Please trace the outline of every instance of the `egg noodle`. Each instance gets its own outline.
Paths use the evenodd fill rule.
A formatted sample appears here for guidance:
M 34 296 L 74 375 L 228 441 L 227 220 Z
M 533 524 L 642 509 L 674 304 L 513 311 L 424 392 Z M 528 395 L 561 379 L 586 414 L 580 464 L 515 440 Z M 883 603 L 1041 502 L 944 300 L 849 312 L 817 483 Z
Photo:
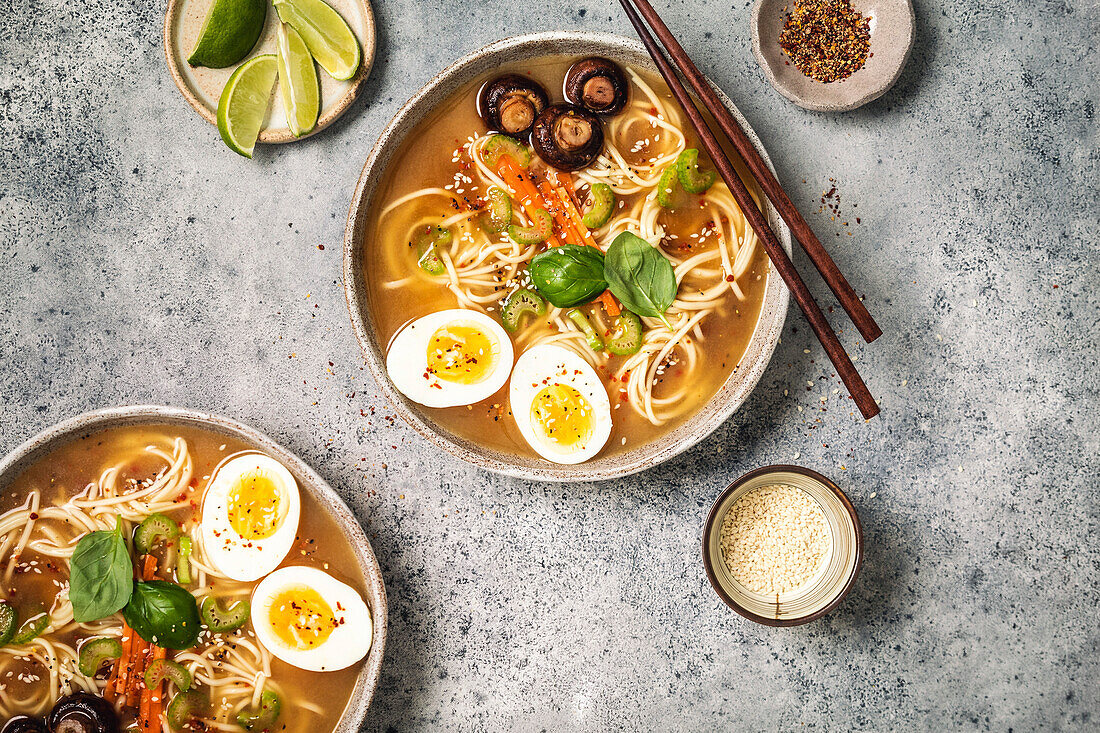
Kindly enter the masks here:
M 135 525 L 157 511 L 178 519 L 184 536 L 191 536 L 195 547 L 191 560 L 197 587 L 188 588 L 198 600 L 216 593 L 220 597 L 246 597 L 250 586 L 232 581 L 212 568 L 203 551 L 195 523 L 190 520 L 193 509 L 193 461 L 184 438 L 164 438 L 165 446 L 138 444 L 74 497 L 61 496 L 56 504 L 39 489 L 29 490 L 25 503 L 0 515 L 0 557 L 4 589 L 11 588 L 15 573 L 40 572 L 42 563 L 52 561 L 69 577 L 69 562 L 79 539 L 90 531 L 114 529 L 118 519 L 129 544 Z M 19 714 L 42 716 L 62 697 L 80 690 L 101 694 L 108 680 L 85 676 L 78 668 L 78 640 L 102 636 L 120 638 L 124 632 L 121 613 L 90 623 L 75 622 L 66 581 L 54 580 L 57 590 L 45 632 L 25 645 L 11 644 L 0 648 L 0 720 Z M 270 653 L 257 642 L 252 630 L 216 635 L 204 630 L 195 648 L 174 654 L 173 660 L 188 668 L 196 685 L 210 694 L 212 716 L 203 720 L 208 730 L 240 731 L 234 717 L 244 706 L 257 706 L 264 688 L 284 694 L 272 677 Z M 164 463 L 152 479 L 119 481 L 122 470 L 136 459 L 153 457 Z M 299 699 L 294 706 L 319 713 L 319 707 Z M 29 692 L 19 697 L 11 689 L 13 680 Z M 162 730 L 169 733 L 168 722 L 162 721 Z M 115 702 L 120 711 L 124 697 Z
M 696 405 L 684 396 L 692 388 L 693 372 L 701 361 L 699 342 L 705 338 L 700 324 L 717 310 L 728 307 L 727 298 L 747 299 L 738 282 L 749 270 L 758 240 L 724 182 L 719 179 L 701 198 L 706 214 L 705 224 L 691 236 L 694 244 L 713 241 L 713 245 L 680 260 L 659 246 L 668 234 L 658 221 L 663 210 L 656 198 L 662 173 L 685 150 L 687 140 L 680 111 L 663 99 L 633 69 L 627 69 L 632 83 L 632 102 L 624 114 L 607 121 L 604 150 L 590 167 L 573 175 L 574 188 L 581 193 L 595 183 L 606 183 L 619 196 L 634 195 L 630 207 L 621 201 L 609 222 L 592 234 L 604 252 L 619 233 L 630 231 L 646 240 L 672 262 L 678 285 L 677 297 L 665 314 L 669 325 L 656 318 L 645 318 L 641 350 L 617 363 L 613 376 L 623 385 L 630 408 L 654 425 L 660 425 Z M 437 250 L 446 271 L 446 285 L 462 307 L 488 311 L 498 310 L 506 297 L 524 285 L 524 270 L 543 245 L 522 246 L 505 236 L 488 234 L 477 224 L 478 210 L 469 210 L 444 217 L 419 217 L 410 222 L 408 241 L 427 225 L 451 228 L 455 233 L 450 244 Z M 588 349 L 584 332 L 560 309 L 550 306 L 547 317 L 534 320 L 514 336 L 519 351 L 537 344 L 552 343 L 569 348 L 596 367 L 608 366 L 609 354 Z M 496 185 L 516 198 L 518 194 L 496 174 L 484 160 L 483 147 L 490 134 L 471 137 L 454 158 L 466 156 L 474 163 L 463 196 L 476 197 Z M 463 200 L 445 187 L 427 187 L 398 198 L 381 211 L 381 217 L 424 197 L 450 199 L 458 210 Z M 644 140 L 651 156 L 643 163 L 628 163 L 621 149 L 632 140 Z M 655 394 L 667 367 L 678 364 L 679 377 Z M 607 318 L 598 308 L 591 316 L 599 333 L 612 330 Z M 419 274 L 383 283 L 386 288 L 398 288 L 419 277 L 430 277 Z M 516 205 L 513 212 L 528 224 L 522 208 Z

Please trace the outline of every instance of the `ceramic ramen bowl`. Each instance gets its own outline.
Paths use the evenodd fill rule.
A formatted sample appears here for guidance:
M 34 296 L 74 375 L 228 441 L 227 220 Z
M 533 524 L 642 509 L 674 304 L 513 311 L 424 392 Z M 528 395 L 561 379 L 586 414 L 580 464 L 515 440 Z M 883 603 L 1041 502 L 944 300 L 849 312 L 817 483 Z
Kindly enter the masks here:
M 485 469 L 514 477 L 546 481 L 591 481 L 611 479 L 653 467 L 695 445 L 725 421 L 743 404 L 765 370 L 780 336 L 788 306 L 789 294 L 771 263 L 759 319 L 739 365 L 707 403 L 656 441 L 609 455 L 600 454 L 581 464 L 561 465 L 491 449 L 456 434 L 437 423 L 425 410 L 402 395 L 391 382 L 386 369 L 386 343 L 371 313 L 366 267 L 365 240 L 375 195 L 380 195 L 386 170 L 409 134 L 453 93 L 490 74 L 500 66 L 548 56 L 603 56 L 628 66 L 657 73 L 642 44 L 619 36 L 578 32 L 549 32 L 513 37 L 498 41 L 455 62 L 418 91 L 395 115 L 368 156 L 353 197 L 347 222 L 344 246 L 344 280 L 350 316 L 371 373 L 400 415 L 425 437 L 456 456 Z M 767 162 L 767 154 L 752 128 L 721 90 L 715 90 Z M 769 203 L 764 210 L 772 227 L 788 253 L 791 247 L 789 232 Z
M 23 443 L 0 460 L 0 490 L 4 489 L 31 465 L 54 451 L 83 437 L 107 429 L 149 425 L 186 426 L 235 438 L 273 457 L 289 469 L 298 482 L 301 490 L 311 495 L 318 505 L 326 510 L 353 549 L 358 568 L 363 577 L 364 599 L 370 610 L 373 623 L 373 639 L 371 648 L 356 679 L 347 705 L 333 733 L 352 733 L 360 729 L 378 683 L 383 658 L 387 628 L 387 600 L 380 568 L 366 535 L 348 507 L 331 486 L 298 457 L 265 435 L 245 425 L 223 417 L 179 408 L 141 405 L 103 409 L 82 414 L 51 427 Z

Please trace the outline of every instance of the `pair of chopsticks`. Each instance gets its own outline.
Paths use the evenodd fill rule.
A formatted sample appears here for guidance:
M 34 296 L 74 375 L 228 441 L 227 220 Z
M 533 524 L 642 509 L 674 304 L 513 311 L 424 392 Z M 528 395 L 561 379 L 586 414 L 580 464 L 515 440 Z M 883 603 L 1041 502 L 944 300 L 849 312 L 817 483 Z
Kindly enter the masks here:
M 864 418 L 869 419 L 878 414 L 880 409 L 830 325 L 714 135 L 691 99 L 682 82 L 645 24 L 649 23 L 678 69 L 693 89 L 746 164 L 756 181 L 780 214 L 867 343 L 881 336 L 881 330 L 754 147 L 750 140 L 647 0 L 633 0 L 637 11 L 630 0 L 619 1 L 676 99 L 684 110 L 704 147 L 814 331 Z

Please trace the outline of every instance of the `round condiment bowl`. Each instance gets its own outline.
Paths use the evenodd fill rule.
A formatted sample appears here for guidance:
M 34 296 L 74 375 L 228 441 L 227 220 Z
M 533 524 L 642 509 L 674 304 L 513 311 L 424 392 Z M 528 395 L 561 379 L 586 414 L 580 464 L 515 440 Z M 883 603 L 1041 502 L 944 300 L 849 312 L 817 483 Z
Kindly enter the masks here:
M 365 589 L 364 600 L 370 609 L 373 623 L 373 639 L 371 648 L 363 663 L 345 710 L 333 733 L 353 733 L 361 728 L 378 682 L 383 659 L 387 627 L 387 599 L 380 568 L 366 535 L 350 509 L 331 486 L 297 456 L 259 431 L 230 419 L 206 413 L 180 408 L 150 405 L 139 405 L 103 409 L 81 414 L 47 429 L 18 446 L 0 460 L 0 490 L 4 490 L 31 465 L 56 449 L 106 429 L 140 425 L 188 426 L 238 439 L 271 456 L 287 467 L 297 480 L 302 490 L 309 493 L 333 518 L 353 548 Z M 345 574 L 355 572 L 350 568 L 341 568 Z
M 815 471 L 794 465 L 774 465 L 760 468 L 741 476 L 724 490 L 712 506 L 703 528 L 702 554 L 705 570 L 712 587 L 725 603 L 742 616 L 761 624 L 772 626 L 796 626 L 818 619 L 836 608 L 852 588 L 860 570 L 863 556 L 862 531 L 856 510 L 849 499 L 835 483 Z M 721 547 L 721 531 L 728 512 L 741 497 L 758 488 L 774 485 L 790 486 L 805 491 L 824 514 L 830 539 L 830 549 L 821 567 L 807 583 L 787 593 L 765 594 L 750 590 L 737 580 L 727 568 Z
M 852 0 L 852 7 L 870 19 L 870 56 L 862 67 L 845 80 L 828 83 L 822 83 L 803 74 L 790 60 L 778 43 L 788 10 L 793 9 L 794 0 L 756 0 L 750 20 L 753 53 L 767 79 L 780 94 L 801 107 L 814 111 L 833 112 L 853 110 L 878 98 L 891 88 L 901 75 L 914 44 L 916 28 L 914 9 L 911 0 Z
M 439 426 L 425 410 L 402 395 L 391 382 L 385 364 L 386 342 L 373 319 L 367 281 L 365 240 L 374 200 L 388 165 L 414 128 L 453 93 L 505 64 L 545 56 L 604 56 L 620 63 L 656 73 L 656 69 L 641 43 L 620 36 L 583 32 L 545 32 L 514 37 L 495 42 L 453 63 L 415 94 L 387 125 L 366 161 L 349 209 L 344 242 L 344 284 L 351 320 L 370 371 L 398 414 L 423 436 L 459 458 L 497 473 L 532 480 L 564 482 L 608 480 L 650 468 L 692 447 L 722 424 L 744 403 L 765 370 L 780 337 L 790 296 L 774 266 L 770 266 L 760 316 L 744 356 L 715 395 L 691 416 L 657 440 L 614 455 L 601 455 L 578 465 L 557 465 L 541 459 L 495 451 Z M 722 91 L 715 91 L 746 132 L 757 150 L 771 168 L 766 151 L 747 121 Z M 764 209 L 772 228 L 788 253 L 791 249 L 790 232 L 766 198 Z

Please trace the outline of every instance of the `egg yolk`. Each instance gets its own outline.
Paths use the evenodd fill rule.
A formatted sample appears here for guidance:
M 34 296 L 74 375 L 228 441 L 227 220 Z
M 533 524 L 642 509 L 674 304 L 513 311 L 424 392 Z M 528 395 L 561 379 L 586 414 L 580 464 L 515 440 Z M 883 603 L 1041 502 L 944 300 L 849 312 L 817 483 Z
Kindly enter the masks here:
M 278 486 L 267 473 L 260 469 L 238 476 L 227 495 L 227 510 L 230 526 L 242 539 L 257 540 L 269 538 L 275 533 L 279 526 L 282 513 L 282 502 L 281 493 Z
M 330 606 L 315 589 L 303 586 L 285 588 L 273 597 L 268 618 L 272 632 L 288 648 L 303 651 L 315 648 L 324 643 L 340 622 L 335 616 Z
M 495 341 L 478 327 L 474 325 L 451 323 L 437 329 L 429 339 L 427 349 L 427 371 L 442 380 L 462 384 L 476 384 L 487 378 L 492 371 L 495 359 Z
M 531 410 L 532 423 L 541 429 L 545 437 L 564 448 L 572 448 L 583 445 L 593 434 L 593 410 L 588 400 L 573 386 L 565 384 L 552 384 L 539 391 L 532 401 Z

